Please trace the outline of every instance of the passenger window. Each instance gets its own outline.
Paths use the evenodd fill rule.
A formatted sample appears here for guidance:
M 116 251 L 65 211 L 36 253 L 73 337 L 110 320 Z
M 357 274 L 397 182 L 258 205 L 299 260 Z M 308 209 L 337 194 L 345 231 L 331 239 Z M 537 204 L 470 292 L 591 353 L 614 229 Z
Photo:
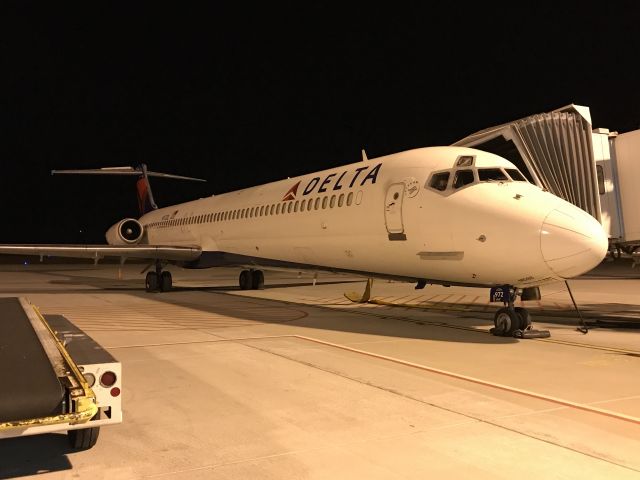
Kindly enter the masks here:
M 363 193 L 362 191 L 358 191 L 356 195 L 356 205 L 360 205 L 362 200 Z
M 597 178 L 599 194 L 601 195 L 605 194 L 606 190 L 605 189 L 605 180 L 604 173 L 602 165 L 596 165 Z
M 508 179 L 504 172 L 499 168 L 486 168 L 484 169 L 479 169 L 478 172 L 479 177 L 479 181 L 483 182 L 490 181 L 508 181 Z
M 338 207 L 342 207 L 344 202 L 344 194 L 340 194 L 338 198 Z
M 289 201 L 288 204 L 287 213 L 291 213 L 293 208 L 293 202 Z
M 334 208 L 335 207 L 336 199 L 336 195 L 332 195 L 330 201 L 330 208 Z
M 306 201 L 304 198 L 301 202 L 300 206 L 300 210 L 302 213 L 305 209 Z
M 439 191 L 443 191 L 446 190 L 447 186 L 449 180 L 450 172 L 444 172 L 438 173 L 433 175 L 431 180 L 429 186 Z
M 454 189 L 457 189 L 474 182 L 474 175 L 472 170 L 459 170 L 456 171 L 453 185 Z
M 526 178 L 523 175 L 518 169 L 506 169 L 507 172 L 513 181 L 520 181 L 527 182 Z
M 322 200 L 322 209 L 326 209 L 328 204 L 328 197 L 324 196 Z
M 311 211 L 313 207 L 313 200 L 310 198 L 307 203 L 307 211 Z
M 275 206 L 273 203 L 270 208 L 270 214 L 273 215 L 275 211 Z
M 347 197 L 347 206 L 351 206 L 353 201 L 353 192 L 350 192 Z
M 299 202 L 297 199 L 294 204 L 294 212 L 298 213 Z
M 319 209 L 320 205 L 320 197 L 317 197 L 314 202 L 314 209 L 317 210 Z

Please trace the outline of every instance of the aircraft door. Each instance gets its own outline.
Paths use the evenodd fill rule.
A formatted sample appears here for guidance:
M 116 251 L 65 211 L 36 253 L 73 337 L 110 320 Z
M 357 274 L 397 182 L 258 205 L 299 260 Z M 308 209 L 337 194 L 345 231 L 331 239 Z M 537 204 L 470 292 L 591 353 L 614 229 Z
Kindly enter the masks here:
M 404 196 L 405 184 L 403 183 L 396 183 L 391 185 L 387 191 L 385 199 L 385 222 L 389 237 L 389 240 L 406 240 L 406 236 L 404 233 L 404 229 L 402 213 L 402 205 Z

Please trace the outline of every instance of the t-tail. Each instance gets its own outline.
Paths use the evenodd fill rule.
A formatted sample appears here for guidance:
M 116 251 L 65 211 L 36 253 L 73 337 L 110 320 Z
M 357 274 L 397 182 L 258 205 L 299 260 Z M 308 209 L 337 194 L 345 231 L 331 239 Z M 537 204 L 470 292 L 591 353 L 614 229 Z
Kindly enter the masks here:
M 150 211 L 158 208 L 155 202 L 149 180 L 150 177 L 160 177 L 164 178 L 195 181 L 206 182 L 206 180 L 197 178 L 176 175 L 150 171 L 147 168 L 146 164 L 140 164 L 135 167 L 111 167 L 95 169 L 57 170 L 52 170 L 51 175 L 68 174 L 93 175 L 110 175 L 133 176 L 138 177 L 136 184 L 138 205 L 140 214 L 142 216 Z

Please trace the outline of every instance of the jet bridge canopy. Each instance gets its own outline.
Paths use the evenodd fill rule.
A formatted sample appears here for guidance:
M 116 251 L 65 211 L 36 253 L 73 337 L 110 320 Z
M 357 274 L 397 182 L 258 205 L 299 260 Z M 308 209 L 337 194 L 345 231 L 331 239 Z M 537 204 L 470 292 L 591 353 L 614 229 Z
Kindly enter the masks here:
M 534 183 L 541 187 L 581 208 L 600 221 L 601 211 L 597 177 L 593 151 L 591 119 L 588 108 L 575 105 L 569 105 L 551 112 L 533 115 L 501 125 L 482 130 L 457 141 L 452 145 L 471 147 L 497 154 L 511 161 Z

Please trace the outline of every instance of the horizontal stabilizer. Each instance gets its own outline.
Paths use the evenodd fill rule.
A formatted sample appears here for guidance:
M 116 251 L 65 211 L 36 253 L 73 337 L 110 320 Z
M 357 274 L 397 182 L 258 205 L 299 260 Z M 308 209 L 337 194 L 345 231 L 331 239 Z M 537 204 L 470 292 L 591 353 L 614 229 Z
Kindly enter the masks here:
M 68 174 L 69 175 L 110 175 L 133 176 L 141 176 L 145 174 L 141 169 L 130 167 L 106 167 L 108 168 L 92 169 L 76 169 L 54 170 L 50 171 L 52 175 Z M 169 174 L 159 172 L 147 171 L 146 172 L 146 176 L 151 177 L 158 177 L 162 178 L 184 180 L 206 182 L 205 179 Z

